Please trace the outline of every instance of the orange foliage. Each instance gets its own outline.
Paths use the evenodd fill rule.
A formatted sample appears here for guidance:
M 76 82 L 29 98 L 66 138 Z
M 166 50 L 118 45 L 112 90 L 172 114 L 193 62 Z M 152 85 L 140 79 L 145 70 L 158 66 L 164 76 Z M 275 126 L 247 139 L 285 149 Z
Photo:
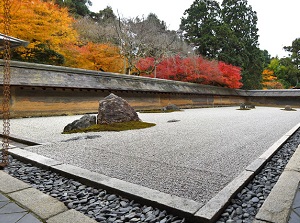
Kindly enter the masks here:
M 274 75 L 274 71 L 267 69 L 265 69 L 262 74 L 262 81 L 263 89 L 283 89 L 284 87 L 281 83 L 277 81 L 277 77 Z
M 35 44 L 43 43 L 47 45 L 54 50 L 60 52 L 60 47 L 65 44 L 72 43 L 76 42 L 78 37 L 77 33 L 72 26 L 74 18 L 70 17 L 66 8 L 60 8 L 52 2 L 45 2 L 38 0 L 11 0 L 11 24 L 10 35 L 18 38 L 26 40 L 30 42 L 29 48 L 33 48 Z M 0 3 L 1 8 L 0 19 L 0 30 L 4 30 L 3 13 L 3 0 Z
M 97 44 L 89 42 L 85 45 L 80 47 L 74 45 L 69 47 L 65 49 L 64 55 L 66 59 L 66 65 L 72 67 L 79 67 L 84 69 L 99 70 L 109 72 L 121 73 L 123 69 L 124 62 L 120 55 L 117 47 L 109 44 Z
M 10 35 L 22 39 L 29 41 L 30 43 L 27 48 L 21 47 L 18 48 L 18 53 L 24 61 L 31 61 L 27 59 L 31 57 L 36 57 L 34 49 L 38 48 L 40 44 L 45 45 L 47 49 L 50 49 L 64 56 L 65 66 L 87 69 L 108 71 L 109 72 L 122 72 L 123 70 L 124 63 L 121 57 L 120 57 L 118 48 L 109 44 L 96 44 L 89 42 L 85 44 L 80 43 L 80 39 L 78 33 L 73 27 L 74 19 L 69 14 L 67 8 L 59 8 L 53 1 L 31 0 L 11 0 L 11 26 Z M 0 1 L 0 32 L 3 32 L 4 27 L 3 16 L 3 1 Z

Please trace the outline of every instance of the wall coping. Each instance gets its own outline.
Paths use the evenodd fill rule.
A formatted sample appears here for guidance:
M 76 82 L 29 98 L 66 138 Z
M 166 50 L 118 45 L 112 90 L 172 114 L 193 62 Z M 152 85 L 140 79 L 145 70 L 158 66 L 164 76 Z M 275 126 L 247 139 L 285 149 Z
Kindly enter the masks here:
M 41 64 L 21 62 L 17 61 L 11 61 L 11 86 L 47 87 L 68 88 L 90 89 L 109 90 L 140 91 L 147 92 L 170 93 L 212 95 L 250 97 L 300 97 L 300 89 L 267 90 L 249 90 L 233 89 L 193 83 L 161 79 L 137 76 L 89 70 L 74 68 Z M 0 66 L 4 66 L 4 61 L 0 59 Z M 0 83 L 3 82 L 3 77 L 0 77 Z

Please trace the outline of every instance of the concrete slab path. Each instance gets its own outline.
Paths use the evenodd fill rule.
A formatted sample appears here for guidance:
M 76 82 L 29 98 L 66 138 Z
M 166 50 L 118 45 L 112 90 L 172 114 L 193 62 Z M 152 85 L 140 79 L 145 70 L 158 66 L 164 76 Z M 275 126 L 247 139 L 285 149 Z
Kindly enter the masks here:
M 73 210 L 69 210 L 63 203 L 52 197 L 38 190 L 33 188 L 29 185 L 13 177 L 2 171 L 0 171 L 0 223 L 69 223 L 73 223 L 77 222 L 84 223 L 96 223 L 96 221 L 88 217 L 77 211 Z

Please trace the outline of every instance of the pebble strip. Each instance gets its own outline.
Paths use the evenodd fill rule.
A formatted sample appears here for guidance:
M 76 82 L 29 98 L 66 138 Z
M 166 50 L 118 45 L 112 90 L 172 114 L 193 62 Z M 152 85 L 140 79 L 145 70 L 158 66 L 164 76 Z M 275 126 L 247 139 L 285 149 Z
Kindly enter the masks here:
M 37 189 L 63 202 L 70 209 L 74 209 L 101 223 L 121 223 L 125 222 L 131 223 L 138 222 L 161 223 L 184 223 L 185 219 L 180 218 L 167 213 L 165 210 L 160 210 L 153 207 L 139 204 L 115 194 L 110 194 L 105 190 L 89 187 L 74 180 L 63 177 L 56 173 L 42 169 L 31 164 L 26 164 L 10 157 L 10 164 L 4 170 L 4 171 Z
M 296 130 L 298 131 L 290 138 L 287 141 L 282 147 L 267 163 L 264 167 L 242 191 L 233 199 L 232 199 L 230 204 L 221 216 L 217 223 L 249 223 L 253 222 L 256 215 L 259 209 L 262 205 L 276 183 L 288 162 L 291 157 L 297 148 L 300 142 L 300 130 Z

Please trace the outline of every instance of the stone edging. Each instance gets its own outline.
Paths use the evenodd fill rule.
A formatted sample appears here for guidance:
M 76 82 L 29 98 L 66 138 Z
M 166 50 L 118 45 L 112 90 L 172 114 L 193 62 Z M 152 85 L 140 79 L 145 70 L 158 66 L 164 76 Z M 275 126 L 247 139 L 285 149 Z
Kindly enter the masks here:
M 152 205 L 158 207 L 162 207 L 169 211 L 185 217 L 189 219 L 193 218 L 194 213 L 204 205 L 192 200 L 183 198 L 165 193 L 159 191 L 135 184 L 114 178 L 113 178 L 97 173 L 78 167 L 71 165 L 62 163 L 53 159 L 49 158 L 25 150 L 23 149 L 15 148 L 9 150 L 10 155 L 22 161 L 29 162 L 46 169 L 53 171 L 70 178 L 70 177 L 80 182 L 89 186 L 102 188 L 125 196 L 138 202 Z
M 226 207 L 229 203 L 232 198 L 253 178 L 255 174 L 261 170 L 265 164 L 273 155 L 290 137 L 300 126 L 300 122 L 290 130 L 277 141 L 266 151 L 257 159 L 254 161 L 238 176 L 225 187 L 214 197 L 194 215 L 202 222 L 212 222 L 216 221 L 218 217 Z
M 185 217 L 193 222 L 197 222 L 210 223 L 216 221 L 218 217 L 226 207 L 230 201 L 254 176 L 258 172 L 262 169 L 264 165 L 273 155 L 290 137 L 293 133 L 299 129 L 300 122 L 284 135 L 277 141 L 265 152 L 257 159 L 250 164 L 245 170 L 225 187 L 205 205 L 201 203 L 188 199 L 182 198 L 128 182 L 93 172 L 85 169 L 62 163 L 52 159 L 18 148 L 10 149 L 9 153 L 13 156 L 23 161 L 34 163 L 34 164 L 72 178 L 90 186 L 100 187 L 126 196 L 139 202 L 165 208 L 169 211 Z M 300 179 L 300 172 L 299 177 L 298 184 Z M 287 166 L 287 168 L 292 165 L 293 164 Z M 298 167 L 298 173 L 300 170 Z
M 287 223 L 289 220 L 290 213 L 294 198 L 298 188 L 300 180 L 300 147 L 299 145 L 294 154 L 285 168 L 282 174 L 269 195 L 257 214 L 254 223 L 265 222 Z

